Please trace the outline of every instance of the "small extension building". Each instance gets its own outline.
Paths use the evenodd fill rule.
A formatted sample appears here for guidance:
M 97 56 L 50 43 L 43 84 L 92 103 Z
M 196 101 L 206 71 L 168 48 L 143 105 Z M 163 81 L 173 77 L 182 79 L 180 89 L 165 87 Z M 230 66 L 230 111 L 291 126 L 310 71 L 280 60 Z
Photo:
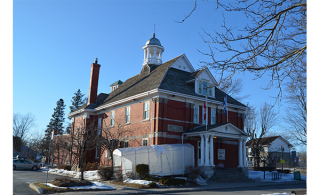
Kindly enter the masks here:
M 128 133 L 118 139 L 123 141 L 121 147 L 131 147 L 188 143 L 194 146 L 194 157 L 195 166 L 201 167 L 210 174 L 216 167 L 231 168 L 239 168 L 246 171 L 246 150 L 245 146 L 248 135 L 244 132 L 244 117 L 246 106 L 217 88 L 217 82 L 207 67 L 196 71 L 184 53 L 166 62 L 161 62 L 164 48 L 154 34 L 152 38 L 148 40 L 143 48 L 144 56 L 141 71 L 124 81 L 117 81 L 111 85 L 111 92 L 97 94 L 98 87 L 99 69 L 105 67 L 96 61 L 91 66 L 91 74 L 88 101 L 85 105 L 69 114 L 72 119 L 72 126 L 76 129 L 79 124 L 89 124 L 93 121 L 97 121 L 97 127 L 103 129 L 107 128 L 111 131 L 116 131 L 124 128 Z M 97 145 L 96 150 L 88 151 L 86 162 L 98 162 L 102 164 L 107 164 L 109 155 L 107 151 L 101 151 Z M 227 95 L 227 114 L 225 114 L 223 103 Z M 203 108 L 207 95 L 206 109 Z

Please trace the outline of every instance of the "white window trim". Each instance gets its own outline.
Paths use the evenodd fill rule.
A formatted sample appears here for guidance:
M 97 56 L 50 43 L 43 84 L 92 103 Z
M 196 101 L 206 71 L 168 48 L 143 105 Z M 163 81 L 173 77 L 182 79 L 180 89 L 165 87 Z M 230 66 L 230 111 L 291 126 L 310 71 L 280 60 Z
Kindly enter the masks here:
M 145 139 L 147 141 L 147 145 L 145 146 L 148 146 L 148 138 L 142 138 L 142 147 L 143 145 L 144 147 L 143 142 Z
M 114 110 L 110 112 L 110 126 L 114 126 L 115 110 L 114 112 Z M 113 123 L 112 125 L 112 121 L 113 119 Z M 112 113 L 113 113 L 113 114 L 112 115 Z M 113 118 L 112 119 L 112 117 L 113 117 Z
M 130 147 L 129 146 L 129 140 L 125 140 L 124 143 L 124 148 L 126 148 Z M 127 147 L 126 147 L 126 143 L 127 143 Z
M 212 107 L 211 108 L 211 114 L 210 112 L 211 116 L 210 119 L 211 125 L 216 124 L 216 109 Z M 212 123 L 213 114 L 212 113 L 214 113 L 214 123 Z M 213 111 L 214 111 L 215 112 L 213 112 Z
M 146 101 L 144 102 L 143 115 L 143 119 L 146 120 L 150 118 L 149 116 L 150 114 L 150 101 Z M 146 103 L 149 104 L 149 109 L 147 111 L 146 109 Z M 149 115 L 148 113 L 148 116 L 146 116 L 146 112 L 148 111 Z
M 199 105 L 195 105 L 194 108 L 193 121 L 195 123 L 199 123 Z M 194 119 L 195 112 L 195 108 L 197 108 L 197 122 L 194 121 L 195 117 Z
M 107 149 L 106 152 L 107 156 L 106 154 L 107 158 L 107 159 L 111 159 L 110 151 Z
M 126 106 L 128 107 L 125 107 L 125 121 L 126 125 L 128 123 L 130 123 L 130 106 Z M 127 120 L 127 116 L 129 116 L 128 122 Z M 127 115 L 127 108 L 129 112 L 128 113 Z
M 199 80 L 196 81 L 196 86 L 195 84 L 196 88 L 195 86 L 196 90 L 195 88 L 196 93 L 201 95 L 205 95 L 207 94 L 203 94 L 203 82 L 206 82 L 207 84 L 207 93 L 208 97 L 215 97 L 215 91 L 214 86 L 211 86 L 213 85 L 209 82 L 211 81 L 201 79 L 201 81 Z M 199 84 L 201 84 L 201 93 L 199 93 Z M 211 95 L 209 95 L 209 89 L 211 88 Z M 211 87 L 209 87 L 210 85 Z
M 97 129 L 98 127 L 97 131 L 97 135 L 101 135 L 102 123 L 102 118 L 98 118 L 98 125 Z
M 97 152 L 100 150 L 100 146 L 96 146 L 95 159 L 99 159 L 99 154 L 101 153 Z

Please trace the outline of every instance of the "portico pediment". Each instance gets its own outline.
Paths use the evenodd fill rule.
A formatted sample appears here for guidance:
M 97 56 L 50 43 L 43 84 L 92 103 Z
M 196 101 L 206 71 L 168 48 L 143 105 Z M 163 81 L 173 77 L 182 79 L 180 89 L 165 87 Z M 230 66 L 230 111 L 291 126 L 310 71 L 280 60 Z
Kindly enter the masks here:
M 195 128 L 191 130 L 186 131 L 184 134 L 187 136 L 191 136 L 204 135 L 208 134 L 216 136 L 230 138 L 234 138 L 238 139 L 240 138 L 244 138 L 248 136 L 246 133 L 230 123 L 222 123 L 224 124 L 219 124 L 209 125 L 206 127 L 205 125 L 200 127 Z
M 241 130 L 230 123 L 228 123 L 226 124 L 215 128 L 209 129 L 208 130 L 208 131 L 217 132 L 224 133 L 228 133 L 238 135 L 236 134 L 241 135 L 243 135 L 244 134 L 242 130 L 241 132 Z

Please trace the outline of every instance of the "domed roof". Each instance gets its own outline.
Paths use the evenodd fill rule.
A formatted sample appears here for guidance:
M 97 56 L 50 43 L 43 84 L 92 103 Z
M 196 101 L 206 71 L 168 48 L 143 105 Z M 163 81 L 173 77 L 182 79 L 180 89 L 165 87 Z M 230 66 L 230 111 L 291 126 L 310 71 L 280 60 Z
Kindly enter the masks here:
M 155 37 L 155 33 L 154 33 L 152 38 L 147 41 L 146 44 L 147 45 L 157 45 L 161 46 L 161 45 L 160 41 L 156 38 Z

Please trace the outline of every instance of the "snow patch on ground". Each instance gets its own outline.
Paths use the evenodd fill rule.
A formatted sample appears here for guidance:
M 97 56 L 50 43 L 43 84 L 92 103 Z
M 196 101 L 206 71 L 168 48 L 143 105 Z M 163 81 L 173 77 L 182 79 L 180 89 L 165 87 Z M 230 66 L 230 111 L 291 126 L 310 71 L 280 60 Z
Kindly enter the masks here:
M 122 182 L 127 183 L 131 183 L 145 185 L 149 185 L 147 184 L 152 183 L 152 181 L 140 180 L 127 179 Z
M 81 172 L 71 171 L 60 169 L 54 168 L 50 168 L 48 172 L 48 173 L 52 174 L 56 174 L 61 175 L 68 176 L 76 178 L 80 178 L 81 176 Z M 97 170 L 93 171 L 85 171 L 84 174 L 84 178 L 86 178 L 88 180 L 98 180 L 100 179 L 100 175 L 99 177 Z M 47 172 L 47 169 L 43 168 L 38 171 Z
M 282 173 L 282 175 L 281 179 L 272 180 L 272 172 L 265 171 L 265 180 L 264 177 L 264 172 L 262 171 L 249 171 L 248 174 L 249 178 L 254 180 L 258 182 L 285 182 L 292 181 L 296 181 L 298 180 L 294 180 L 294 175 L 291 173 L 288 174 Z M 306 176 L 302 175 L 301 176 L 301 180 L 306 180 Z M 273 172 L 276 173 L 278 172 Z
M 49 183 L 46 183 L 51 187 L 59 188 L 68 189 L 66 188 L 73 189 L 101 189 L 110 190 L 114 190 L 115 188 L 108 186 L 100 182 L 91 182 L 94 184 L 90 186 L 82 186 L 66 187 L 59 187 Z M 44 185 L 46 184 L 44 183 L 43 183 Z

